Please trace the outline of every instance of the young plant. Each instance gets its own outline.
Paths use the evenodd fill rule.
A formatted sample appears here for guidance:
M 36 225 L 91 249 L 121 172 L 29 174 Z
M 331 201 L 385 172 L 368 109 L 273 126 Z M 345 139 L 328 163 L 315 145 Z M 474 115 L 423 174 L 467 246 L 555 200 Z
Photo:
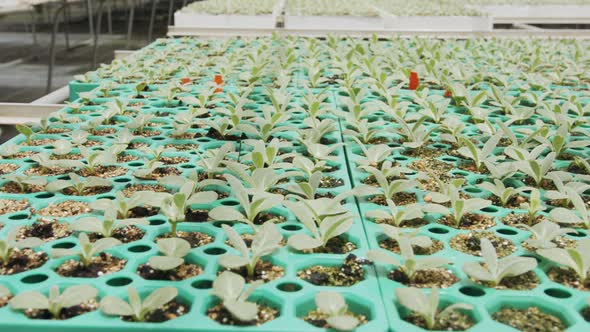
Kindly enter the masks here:
M 379 188 L 367 185 L 361 185 L 357 187 L 359 192 L 362 191 L 366 195 L 382 194 L 387 199 L 393 199 L 398 194 L 414 188 L 418 185 L 418 182 L 414 180 L 401 179 L 389 180 L 388 176 L 390 171 L 385 168 L 381 170 L 371 166 L 365 166 L 361 168 L 374 176 Z
M 385 252 L 381 250 L 369 250 L 366 255 L 368 259 L 379 262 L 396 266 L 407 276 L 410 281 L 413 280 L 416 275 L 419 271 L 441 267 L 442 266 L 451 263 L 451 261 L 442 257 L 432 256 L 417 258 L 414 253 L 412 248 L 410 239 L 404 237 L 400 237 L 398 243 L 400 248 L 401 256 L 403 260 L 402 262 L 392 257 L 390 253 Z
M 544 178 L 546 178 L 548 173 L 551 169 L 556 156 L 555 152 L 550 152 L 545 158 L 541 160 L 537 159 L 531 160 L 521 161 L 517 163 L 518 169 L 522 172 L 531 177 L 537 186 L 538 188 L 541 184 Z
M 110 180 L 92 176 L 90 177 L 84 178 L 74 173 L 69 173 L 70 180 L 59 180 L 59 179 L 49 183 L 46 187 L 47 192 L 60 192 L 65 189 L 70 188 L 74 191 L 77 196 L 83 196 L 87 190 L 92 188 L 99 187 L 111 187 L 112 185 Z
M 48 154 L 44 153 L 39 153 L 29 157 L 38 164 L 44 174 L 55 168 L 60 169 L 70 169 L 78 167 L 83 167 L 85 164 L 78 160 L 52 160 Z
M 28 310 L 32 309 L 43 310 L 47 310 L 54 319 L 60 319 L 60 315 L 63 309 L 79 305 L 88 301 L 95 299 L 98 294 L 98 290 L 92 286 L 86 285 L 77 285 L 68 287 L 60 294 L 59 286 L 55 285 L 51 287 L 48 297 L 43 294 L 36 291 L 32 291 L 22 292 L 12 298 L 9 302 L 12 309 L 17 310 Z
M 419 230 L 408 231 L 404 231 L 403 229 L 389 225 L 385 224 L 380 224 L 380 226 L 385 235 L 396 242 L 402 241 L 402 238 L 409 242 L 411 246 L 417 246 L 423 248 L 427 248 L 433 245 L 432 239 L 427 236 L 419 235 Z
M 160 213 L 167 217 L 168 221 L 171 225 L 171 235 L 176 236 L 177 232 L 177 225 L 186 220 L 186 214 L 191 205 L 206 204 L 216 200 L 218 196 L 216 192 L 212 191 L 194 192 L 192 183 L 186 183 L 174 194 L 170 194 L 164 193 L 162 201 L 159 201 Z
M 242 322 L 249 322 L 257 319 L 258 307 L 256 303 L 247 301 L 248 297 L 253 293 L 256 288 L 263 284 L 263 280 L 258 280 L 251 283 L 249 287 L 245 290 L 246 283 L 243 277 L 230 271 L 223 271 L 213 283 L 213 287 L 212 294 L 221 299 L 223 307 L 228 310 L 235 319 Z
M 136 116 L 132 118 L 130 122 L 126 123 L 126 127 L 135 131 L 137 134 L 142 135 L 144 132 L 145 127 L 149 125 L 149 124 L 155 117 L 155 115 L 150 113 L 141 113 Z
M 19 133 L 25 136 L 27 145 L 31 145 L 33 137 L 35 134 L 35 133 L 32 128 L 28 126 L 25 124 L 16 124 L 16 128 Z
M 117 297 L 109 296 L 104 297 L 100 303 L 100 308 L 103 313 L 110 316 L 118 316 L 129 317 L 136 322 L 144 322 L 147 315 L 162 307 L 169 302 L 175 299 L 178 294 L 178 290 L 173 287 L 164 287 L 155 290 L 142 301 L 140 296 L 136 289 L 132 287 L 128 287 L 128 302 L 126 302 Z
M 289 185 L 286 189 L 296 195 L 298 195 L 306 199 L 313 200 L 315 198 L 317 191 L 320 186 L 322 177 L 322 172 L 315 172 L 309 177 L 307 181 L 298 182 L 293 185 Z
M 533 188 L 531 191 L 529 198 L 529 202 L 520 204 L 520 208 L 526 210 L 528 217 L 528 222 L 529 226 L 533 225 L 535 222 L 539 213 L 545 210 L 545 206 L 541 198 L 539 189 Z
M 439 204 L 426 204 L 424 207 L 424 211 L 430 213 L 436 213 L 446 215 L 450 215 L 453 220 L 455 227 L 460 227 L 463 217 L 467 214 L 474 213 L 492 205 L 492 201 L 479 198 L 474 198 L 464 199 L 460 197 L 458 190 L 453 190 L 448 197 L 443 194 L 434 195 L 432 200 L 440 198 L 437 196 L 442 196 L 446 201 L 450 202 L 450 208 L 444 206 Z M 434 200 L 439 202 L 441 200 Z
M 262 225 L 254 236 L 249 249 L 239 234 L 231 227 L 227 225 L 222 225 L 223 229 L 227 236 L 232 246 L 239 251 L 240 255 L 226 254 L 220 256 L 218 263 L 222 266 L 228 269 L 234 269 L 246 267 L 247 273 L 250 278 L 254 277 L 255 268 L 260 259 L 271 254 L 276 250 L 281 247 L 280 243 L 283 238 L 275 224 L 271 222 L 267 222 Z
M 290 236 L 288 240 L 288 245 L 293 248 L 300 251 L 320 248 L 324 248 L 330 239 L 334 238 L 348 231 L 352 225 L 353 221 L 352 214 L 340 206 L 339 200 L 325 199 L 319 199 L 315 200 L 300 200 L 299 202 L 285 201 L 284 205 L 290 210 L 312 235 L 300 233 Z M 322 208 L 318 206 L 318 203 L 326 204 L 326 203 L 332 204 Z
M 96 168 L 99 166 L 104 166 L 111 165 L 117 163 L 117 159 L 115 154 L 111 151 L 93 151 L 85 147 L 81 146 L 79 148 L 80 152 L 86 161 L 86 168 L 90 174 L 94 175 L 97 173 Z
M 237 178 L 229 174 L 225 176 L 230 186 L 232 191 L 239 202 L 242 212 L 233 208 L 223 205 L 216 207 L 209 212 L 209 216 L 214 220 L 234 221 L 246 223 L 252 228 L 255 234 L 259 231 L 255 223 L 260 213 L 273 207 L 281 205 L 284 199 L 282 195 L 268 193 L 264 191 L 260 191 L 252 189 L 245 188 Z M 275 220 L 268 220 L 272 222 Z
M 473 161 L 474 165 L 479 172 L 483 171 L 486 162 L 495 162 L 503 157 L 501 156 L 492 155 L 494 150 L 503 136 L 502 132 L 495 133 L 495 135 L 488 139 L 481 149 L 477 148 L 469 139 L 463 139 L 459 141 L 462 142 L 463 146 L 457 150 L 461 155 Z
M 158 207 L 165 197 L 165 193 L 159 193 L 148 191 L 141 191 L 135 192 L 132 196 L 128 198 L 120 191 L 118 191 L 114 200 L 103 198 L 90 203 L 90 207 L 95 210 L 104 211 L 116 211 L 118 219 L 127 219 L 132 209 L 145 205 Z
M 569 200 L 572 202 L 574 209 L 568 209 L 559 207 L 552 210 L 549 215 L 555 221 L 561 223 L 576 224 L 580 224 L 590 230 L 590 212 L 580 194 L 573 190 L 569 189 L 565 192 L 567 192 Z
M 316 293 L 315 299 L 315 303 L 318 311 L 326 315 L 327 316 L 326 321 L 331 328 L 340 331 L 353 331 L 360 323 L 358 319 L 350 314 L 348 310 L 348 306 L 343 296 L 336 292 L 324 291 Z
M 529 245 L 536 249 L 546 249 L 555 248 L 557 245 L 553 241 L 559 236 L 569 233 L 576 233 L 576 230 L 569 228 L 561 228 L 558 224 L 545 220 L 533 226 L 521 224 L 517 225 L 517 226 L 525 229 L 531 232 L 531 237 L 525 242 Z
M 586 239 L 579 240 L 575 249 L 550 248 L 548 249 L 538 249 L 537 254 L 560 265 L 564 266 L 573 270 L 582 282 L 585 282 L 589 276 L 588 271 L 590 268 L 590 255 L 587 254 L 590 252 L 590 239 L 584 238 Z
M 18 231 L 20 227 L 17 227 L 9 232 L 4 240 L 0 239 L 0 264 L 7 264 L 9 261 L 12 254 L 15 249 L 32 248 L 40 246 L 44 244 L 44 241 L 36 237 L 25 238 L 21 240 L 17 240 Z
M 225 160 L 224 160 L 227 156 L 231 156 L 235 149 L 234 145 L 230 143 L 227 143 L 217 149 L 207 150 L 205 154 L 201 154 L 196 150 L 194 150 L 199 158 L 197 162 L 197 166 L 203 170 L 206 175 L 208 179 L 213 179 L 215 175 L 223 172 L 225 168 Z
M 409 287 L 407 288 L 397 288 L 395 291 L 398 302 L 405 307 L 421 316 L 425 320 L 427 330 L 434 330 L 438 321 L 457 310 L 472 310 L 473 306 L 466 303 L 456 303 L 448 306 L 439 312 L 439 293 L 438 288 L 433 288 L 431 291 L 429 296 L 426 296 L 420 289 Z
M 139 150 L 140 151 L 149 157 L 153 160 L 159 161 L 163 158 L 165 153 L 174 151 L 174 149 L 169 147 L 170 148 L 166 148 L 165 146 L 157 146 L 156 148 L 144 147 L 140 147 Z
M 163 256 L 153 256 L 149 258 L 149 265 L 155 269 L 165 271 L 171 270 L 176 268 L 183 264 L 185 261 L 184 257 L 189 254 L 191 247 L 189 242 L 180 238 L 164 238 L 157 241 L 157 246 L 159 251 L 165 255 Z
M 247 189 L 248 193 L 257 192 L 267 192 L 279 183 L 279 181 L 301 175 L 298 171 L 287 171 L 280 173 L 278 173 L 274 170 L 270 168 L 255 168 L 252 172 L 248 172 L 242 164 L 231 162 L 227 162 L 227 169 L 234 174 L 247 185 Z
M 372 145 L 367 148 L 363 143 L 354 138 L 357 142 L 358 146 L 360 147 L 364 157 L 355 162 L 360 166 L 368 166 L 375 167 L 386 159 L 386 158 L 391 156 L 394 149 L 385 144 Z
M 37 186 L 44 187 L 47 183 L 47 179 L 44 177 L 36 176 L 32 176 L 21 174 L 6 174 L 2 176 L 2 180 L 8 181 L 8 182 L 16 184 L 20 189 L 20 193 L 26 193 L 31 186 Z
M 425 215 L 422 209 L 422 205 L 418 204 L 409 204 L 402 207 L 396 205 L 391 199 L 386 199 L 388 210 L 374 209 L 367 211 L 366 216 L 372 219 L 382 219 L 387 220 L 387 223 L 392 225 L 396 227 L 401 227 L 404 221 L 406 221 L 421 218 Z
M 52 258 L 77 255 L 82 263 L 85 267 L 91 266 L 93 259 L 93 257 L 108 249 L 121 244 L 121 241 L 114 238 L 103 238 L 99 239 L 93 243 L 90 241 L 86 233 L 80 233 L 78 239 L 80 250 L 56 248 L 52 250 L 51 255 Z
M 123 219 L 117 219 L 117 211 L 113 209 L 105 211 L 104 218 L 88 217 L 84 217 L 77 220 L 71 224 L 71 229 L 75 231 L 100 234 L 104 238 L 108 238 L 114 235 L 116 230 L 134 225 L 149 225 L 149 222 L 145 219 L 141 218 Z
M 463 265 L 463 271 L 470 277 L 474 279 L 489 283 L 491 287 L 495 287 L 501 283 L 504 278 L 518 276 L 533 270 L 537 266 L 537 262 L 534 258 L 528 257 L 509 256 L 499 260 L 496 251 L 491 242 L 485 238 L 480 239 L 481 252 L 485 263 L 485 266 L 477 262 L 468 262 Z
M 282 142 L 279 139 L 275 138 L 268 142 L 260 140 L 246 140 L 245 143 L 253 147 L 253 150 L 242 157 L 240 161 L 252 162 L 251 170 L 264 168 L 279 169 L 291 168 L 291 164 L 284 161 L 286 158 L 295 156 L 297 154 L 291 153 L 284 153 L 279 155 L 280 149 L 291 146 L 291 144 L 287 142 Z
M 403 145 L 411 149 L 418 149 L 425 145 L 430 139 L 430 135 L 436 130 L 438 129 L 438 125 L 432 125 L 428 127 L 423 125 L 428 118 L 424 116 L 414 123 L 410 124 L 403 119 L 398 117 L 394 119 L 401 126 L 395 129 L 395 133 L 401 136 L 403 140 Z
M 164 163 L 156 159 L 149 160 L 144 158 L 144 167 L 140 169 L 136 169 L 133 173 L 134 176 L 140 179 L 151 179 L 153 175 L 151 174 L 159 168 L 165 165 L 164 164 Z
M 503 182 L 497 179 L 494 179 L 494 183 L 486 182 L 482 182 L 479 187 L 490 192 L 494 195 L 498 197 L 502 206 L 506 207 L 512 198 L 516 195 L 525 190 L 530 189 L 529 187 L 519 187 L 521 188 L 506 187 Z

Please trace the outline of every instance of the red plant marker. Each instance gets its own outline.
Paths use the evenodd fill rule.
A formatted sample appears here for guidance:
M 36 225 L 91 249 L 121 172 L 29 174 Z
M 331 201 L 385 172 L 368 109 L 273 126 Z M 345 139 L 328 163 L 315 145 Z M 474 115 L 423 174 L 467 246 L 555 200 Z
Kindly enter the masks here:
M 181 82 L 183 85 L 187 84 L 191 82 L 190 78 L 183 78 L 182 77 Z
M 452 98 L 452 92 L 448 89 L 446 89 L 444 95 L 444 97 L 448 98 Z
M 223 85 L 223 79 L 222 75 L 215 75 L 214 77 L 214 81 L 218 86 L 218 88 L 216 88 L 215 93 L 219 93 L 223 91 L 224 90 L 220 87 Z
M 409 89 L 411 90 L 415 90 L 418 88 L 419 84 L 419 77 L 417 72 L 412 71 L 411 73 L 410 71 L 409 84 Z

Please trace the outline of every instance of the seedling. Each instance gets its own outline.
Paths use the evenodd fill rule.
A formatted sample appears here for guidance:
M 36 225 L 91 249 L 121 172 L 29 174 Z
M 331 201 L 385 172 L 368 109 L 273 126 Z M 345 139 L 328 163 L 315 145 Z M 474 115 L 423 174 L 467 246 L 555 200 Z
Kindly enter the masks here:
M 31 145 L 33 137 L 35 134 L 35 133 L 32 128 L 28 126 L 25 124 L 18 124 L 15 126 L 18 132 L 25 136 L 27 145 Z
M 111 151 L 93 151 L 85 147 L 79 146 L 80 152 L 86 161 L 86 168 L 90 174 L 97 174 L 96 168 L 99 166 L 104 166 L 111 165 L 117 163 L 117 159 L 115 154 Z
M 84 178 L 74 173 L 69 173 L 70 180 L 59 180 L 59 179 L 49 183 L 46 187 L 46 190 L 50 192 L 60 192 L 65 189 L 70 188 L 74 191 L 76 195 L 83 196 L 87 190 L 92 188 L 99 187 L 111 187 L 112 185 L 110 180 L 92 176 L 90 177 Z
M 425 320 L 427 330 L 434 330 L 438 321 L 449 315 L 454 311 L 461 310 L 472 310 L 473 306 L 466 303 L 457 303 L 447 306 L 441 311 L 439 311 L 439 292 L 437 288 L 433 288 L 428 297 L 420 289 L 410 287 L 408 288 L 398 288 L 395 290 L 397 299 L 400 304 L 421 316 Z
M 220 257 L 218 263 L 222 266 L 228 269 L 237 269 L 245 266 L 249 277 L 254 277 L 255 268 L 260 259 L 271 254 L 281 246 L 280 243 L 283 238 L 278 229 L 272 222 L 267 222 L 262 225 L 254 236 L 251 244 L 249 248 L 239 234 L 231 227 L 226 225 L 222 225 L 223 229 L 227 236 L 232 246 L 239 251 L 240 255 L 225 254 Z
M 25 193 L 29 190 L 30 186 L 37 186 L 44 187 L 47 183 L 47 179 L 44 177 L 34 176 L 30 176 L 22 174 L 6 174 L 1 178 L 4 180 L 16 184 L 20 189 L 20 193 Z
M 114 238 L 103 238 L 96 240 L 93 244 L 85 233 L 80 233 L 78 239 L 80 250 L 70 249 L 66 249 L 58 248 L 52 250 L 51 255 L 53 258 L 57 258 L 67 256 L 71 256 L 75 255 L 79 257 L 82 264 L 86 267 L 91 266 L 93 259 L 93 257 L 108 249 L 121 244 L 121 241 Z
M 425 248 L 432 246 L 433 242 L 428 236 L 418 235 L 420 231 L 419 230 L 409 231 L 405 231 L 400 228 L 385 224 L 379 224 L 382 230 L 386 236 L 398 243 L 403 239 L 409 242 L 411 246 L 416 246 L 420 247 Z
M 516 195 L 523 191 L 530 189 L 530 187 L 519 187 L 521 188 L 506 187 L 503 182 L 497 179 L 494 179 L 494 183 L 486 182 L 482 182 L 479 187 L 490 192 L 494 195 L 498 197 L 502 206 L 506 207 L 512 198 Z
M 540 249 L 537 250 L 537 254 L 560 265 L 562 265 L 573 270 L 582 282 L 585 282 L 588 277 L 588 271 L 590 268 L 590 258 L 588 254 L 590 247 L 590 239 L 583 239 L 578 242 L 575 249 L 564 249 L 560 248 Z
M 17 236 L 19 228 L 18 226 L 9 232 L 4 240 L 0 239 L 0 263 L 4 264 L 8 263 L 12 254 L 15 249 L 32 248 L 40 246 L 44 244 L 44 241 L 36 237 L 32 237 L 19 240 L 17 240 Z
M 533 225 L 535 222 L 539 213 L 545 210 L 546 207 L 541 199 L 539 190 L 533 187 L 530 194 L 528 203 L 522 203 L 520 206 L 521 209 L 526 209 L 528 217 L 528 222 L 529 226 Z
M 88 217 L 84 217 L 77 220 L 71 224 L 71 229 L 75 231 L 94 233 L 99 234 L 104 238 L 108 238 L 114 235 L 116 230 L 134 225 L 149 225 L 149 222 L 145 219 L 141 218 L 125 219 L 117 219 L 117 210 L 107 210 L 105 213 L 104 218 Z
M 170 194 L 164 193 L 162 201 L 158 203 L 160 207 L 160 213 L 167 217 L 168 221 L 171 225 L 171 235 L 176 236 L 177 232 L 177 225 L 186 220 L 186 214 L 191 205 L 206 204 L 216 200 L 218 196 L 216 192 L 211 191 L 197 192 L 192 191 L 194 190 L 192 183 L 187 183 L 182 186 L 178 192 L 174 194 Z
M 230 271 L 223 271 L 213 283 L 213 287 L 212 294 L 222 300 L 223 307 L 228 310 L 235 319 L 242 322 L 249 322 L 254 320 L 257 318 L 258 310 L 258 305 L 253 302 L 248 302 L 247 300 L 254 291 L 255 289 L 263 284 L 263 280 L 258 280 L 251 283 L 249 287 L 245 290 L 246 283 L 243 277 Z
M 500 140 L 503 136 L 501 132 L 498 132 L 487 141 L 481 149 L 477 148 L 469 139 L 463 139 L 459 142 L 462 142 L 463 146 L 457 150 L 463 156 L 472 160 L 478 172 L 482 172 L 485 165 L 484 161 L 485 162 L 495 163 L 504 156 L 497 156 L 493 154 L 494 149 L 498 144 Z
M 338 236 L 348 231 L 352 225 L 353 217 L 346 209 L 342 212 L 335 208 L 334 213 L 329 212 L 323 215 L 318 213 L 314 208 L 308 205 L 309 201 L 293 202 L 287 200 L 284 204 L 297 218 L 312 235 L 301 233 L 292 235 L 288 240 L 288 245 L 293 248 L 299 251 L 317 249 L 315 248 L 325 247 L 329 240 Z M 329 201 L 321 200 L 325 203 Z
M 422 209 L 422 205 L 418 204 L 409 204 L 401 207 L 396 205 L 391 199 L 386 199 L 388 210 L 374 209 L 366 212 L 366 216 L 373 219 L 384 219 L 390 224 L 397 227 L 401 227 L 404 221 L 407 221 L 424 217 L 424 213 Z
M 409 239 L 401 237 L 398 242 L 400 248 L 401 256 L 403 260 L 402 262 L 392 257 L 392 255 L 380 250 L 368 250 L 366 256 L 371 260 L 396 266 L 407 276 L 410 281 L 412 281 L 416 275 L 417 272 L 424 270 L 436 268 L 449 264 L 451 261 L 442 257 L 432 256 L 418 258 L 415 256 Z
M 454 190 L 449 197 L 440 193 L 436 197 L 442 196 L 446 201 L 450 202 L 450 209 L 440 204 L 426 204 L 424 207 L 424 212 L 441 214 L 445 215 L 449 215 L 452 217 L 455 227 L 460 227 L 463 218 L 466 214 L 473 213 L 492 205 L 492 201 L 479 198 L 461 199 L 457 190 Z
M 191 246 L 189 242 L 180 238 L 165 238 L 157 240 L 157 245 L 160 252 L 164 254 L 164 256 L 152 256 L 149 260 L 149 265 L 155 269 L 165 271 L 174 269 L 183 264 L 185 261 L 184 257 L 190 252 Z
M 59 286 L 55 285 L 51 287 L 48 297 L 36 291 L 29 291 L 18 294 L 9 301 L 11 308 L 15 310 L 29 310 L 33 309 L 42 310 L 48 310 L 54 319 L 60 319 L 60 315 L 63 309 L 72 307 L 95 299 L 98 294 L 98 290 L 92 286 L 86 285 L 77 285 L 66 288 L 60 295 Z
M 531 232 L 531 237 L 525 242 L 529 245 L 536 249 L 547 249 L 554 248 L 557 246 L 553 241 L 559 236 L 569 233 L 577 233 L 575 229 L 569 228 L 561 228 L 558 224 L 545 220 L 533 226 L 521 224 L 517 225 Z
M 353 331 L 360 323 L 358 319 L 350 314 L 348 310 L 348 306 L 343 296 L 336 292 L 324 291 L 316 293 L 315 299 L 315 303 L 318 311 L 328 316 L 326 320 L 330 327 L 339 331 Z
M 124 219 L 128 218 L 132 209 L 145 205 L 152 206 L 159 206 L 164 198 L 165 198 L 164 193 L 159 193 L 148 191 L 141 191 L 135 192 L 129 199 L 120 191 L 118 191 L 114 200 L 103 198 L 90 203 L 90 207 L 95 210 L 105 211 L 117 211 L 117 219 Z
M 262 191 L 246 189 L 237 178 L 228 174 L 225 177 L 238 201 L 243 212 L 227 206 L 222 205 L 214 208 L 209 212 L 209 216 L 214 220 L 234 221 L 246 223 L 252 228 L 255 233 L 259 230 L 255 223 L 260 213 L 273 207 L 280 206 L 284 199 L 283 195 L 272 194 Z M 268 220 L 272 222 L 273 220 Z
M 140 296 L 136 289 L 132 287 L 128 287 L 128 302 L 116 297 L 110 296 L 104 297 L 100 303 L 100 308 L 103 313 L 110 316 L 118 316 L 129 317 L 136 322 L 143 322 L 146 320 L 146 316 L 165 305 L 169 302 L 175 299 L 178 294 L 178 290 L 173 287 L 164 287 L 155 290 L 142 301 Z
M 463 265 L 463 271 L 473 279 L 488 282 L 493 288 L 501 283 L 504 278 L 518 276 L 533 270 L 537 266 L 537 262 L 534 258 L 528 257 L 509 256 L 499 260 L 496 251 L 491 242 L 485 238 L 481 238 L 480 243 L 482 256 L 485 262 L 485 266 L 477 262 L 468 262 Z

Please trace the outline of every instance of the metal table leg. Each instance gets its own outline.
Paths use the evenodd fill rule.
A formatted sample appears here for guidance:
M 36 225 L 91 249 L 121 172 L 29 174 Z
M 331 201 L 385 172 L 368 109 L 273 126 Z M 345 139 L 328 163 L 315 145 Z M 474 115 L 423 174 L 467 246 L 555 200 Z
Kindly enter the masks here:
M 107 1 L 107 4 L 106 2 L 108 12 L 107 13 L 107 18 L 108 32 L 111 36 L 113 34 L 113 30 L 112 15 L 112 8 L 111 1 Z
M 92 0 L 87 0 L 86 3 L 87 12 L 89 24 L 89 31 L 91 38 L 94 38 L 95 33 L 94 32 L 94 16 L 93 9 Z
M 151 11 L 150 21 L 148 31 L 148 41 L 152 41 L 152 39 L 154 24 L 156 11 L 159 0 L 153 0 Z
M 66 6 L 65 1 L 57 8 L 54 14 L 53 19 L 53 27 L 51 40 L 50 47 L 50 53 L 49 60 L 48 73 L 47 78 L 46 93 L 50 93 L 52 84 L 53 69 L 55 61 L 55 41 L 58 30 L 59 22 L 59 18 Z
M 65 41 L 66 49 L 70 50 L 70 43 L 69 32 L 70 26 L 69 28 L 70 20 L 70 8 L 68 3 L 67 0 L 63 1 L 65 7 L 63 12 L 64 32 Z
M 136 6 L 135 0 L 128 0 L 130 7 L 128 22 L 128 28 L 127 35 L 126 48 L 128 49 L 130 46 L 130 42 L 132 35 L 134 19 L 135 11 L 135 4 Z
M 99 0 L 99 4 L 97 12 L 97 22 L 96 27 L 94 31 L 95 32 L 94 37 L 93 51 L 93 55 L 92 68 L 95 68 L 97 63 L 98 43 L 99 35 L 100 35 L 102 19 L 104 0 Z
M 174 0 L 169 0 L 168 20 L 167 26 L 168 25 L 169 27 L 172 23 L 172 17 L 174 6 Z

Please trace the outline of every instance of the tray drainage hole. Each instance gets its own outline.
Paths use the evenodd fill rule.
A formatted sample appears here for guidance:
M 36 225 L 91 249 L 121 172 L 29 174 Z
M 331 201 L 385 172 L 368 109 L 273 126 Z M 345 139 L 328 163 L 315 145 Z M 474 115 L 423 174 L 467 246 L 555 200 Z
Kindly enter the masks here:
M 585 237 L 586 235 L 586 233 L 581 231 L 582 230 L 577 230 L 577 232 L 567 233 L 566 234 L 573 237 Z
M 13 220 L 21 220 L 28 219 L 28 215 L 23 213 L 19 213 L 21 214 L 16 214 L 9 217 L 8 219 Z
M 560 289 L 556 288 L 549 288 L 544 291 L 545 294 L 554 298 L 558 298 L 563 299 L 568 298 L 572 296 L 572 294 L 565 290 Z
M 497 233 L 505 235 L 514 235 L 518 234 L 518 232 L 511 229 L 500 229 L 496 230 Z
M 221 228 L 223 224 L 224 225 L 233 226 L 231 225 L 235 224 L 229 221 L 217 221 L 213 223 L 214 226 L 220 228 Z
M 454 174 L 456 174 L 462 176 L 468 176 L 469 174 L 470 173 L 460 170 L 455 170 L 451 172 Z
M 147 251 L 151 250 L 151 247 L 146 245 L 137 245 L 129 248 L 128 251 L 136 253 L 148 252 Z
M 232 200 L 225 200 L 227 201 L 222 201 L 221 204 L 225 206 L 236 206 L 240 204 L 238 201 Z
M 134 281 L 130 278 L 126 277 L 117 277 L 119 278 L 114 278 L 107 281 L 106 284 L 113 287 L 119 287 L 128 285 L 132 283 Z
M 404 161 L 408 160 L 408 158 L 404 156 L 394 156 L 393 159 L 399 161 Z
M 281 229 L 288 231 L 297 231 L 302 229 L 302 227 L 298 225 L 286 225 L 281 227 L 283 228 Z
M 75 243 L 67 242 L 61 242 L 63 243 L 59 243 L 52 246 L 52 248 L 57 249 L 70 249 L 74 247 L 75 247 L 76 244 Z
M 33 274 L 35 275 L 30 275 L 21 279 L 21 282 L 27 284 L 35 284 L 40 283 L 45 281 L 50 278 L 46 275 L 42 274 Z
M 299 284 L 290 282 L 286 282 L 278 285 L 277 288 L 278 289 L 284 292 L 296 292 L 301 290 L 302 288 L 303 287 Z
M 196 141 L 201 142 L 210 142 L 211 140 L 211 139 L 206 137 L 203 137 L 196 139 Z
M 194 288 L 199 289 L 211 289 L 212 287 L 213 282 L 210 280 L 199 280 L 194 282 L 190 285 Z
M 156 137 L 152 137 L 152 140 L 158 141 L 165 140 L 165 137 L 158 136 Z
M 43 148 L 48 150 L 52 150 L 55 148 L 52 146 L 45 146 Z
M 114 182 L 119 183 L 127 183 L 132 181 L 131 179 L 127 178 L 117 178 L 119 179 L 115 179 Z
M 436 234 L 445 234 L 449 232 L 447 229 L 438 227 L 434 227 L 429 229 L 428 228 L 429 232 Z
M 487 207 L 480 210 L 487 213 L 494 213 L 498 212 L 498 209 L 494 207 L 490 206 Z
M 44 199 L 51 198 L 55 196 L 55 194 L 51 193 L 41 193 L 43 194 L 39 194 L 35 196 L 35 198 L 40 199 Z
M 197 167 L 194 165 L 189 164 L 186 164 L 179 166 L 184 169 L 192 169 Z
M 480 193 L 483 191 L 479 188 L 475 187 L 468 187 L 464 189 L 466 192 L 471 193 L 478 194 L 476 193 Z
M 136 167 L 140 167 L 144 165 L 143 163 L 139 162 L 132 162 L 134 163 L 129 163 L 129 166 Z
M 477 287 L 465 286 L 466 287 L 462 287 L 458 290 L 463 294 L 469 296 L 476 297 L 480 297 L 486 294 L 484 290 L 480 288 Z
M 157 226 L 162 225 L 166 223 L 166 221 L 161 219 L 156 219 L 152 220 L 149 220 L 150 226 Z
M 115 200 L 116 198 L 116 197 L 108 195 L 104 196 L 99 197 L 99 199 L 104 199 Z
M 59 180 L 70 180 L 70 177 L 67 175 L 65 176 L 58 177 Z
M 453 163 L 457 161 L 457 159 L 450 157 L 445 157 L 441 158 L 442 161 L 449 162 Z
M 37 162 L 31 159 L 27 159 L 23 161 L 26 163 L 32 163 L 30 164 L 35 163 Z
M 226 253 L 227 250 L 223 248 L 214 247 L 212 248 L 207 248 L 204 252 L 209 255 L 220 255 Z

